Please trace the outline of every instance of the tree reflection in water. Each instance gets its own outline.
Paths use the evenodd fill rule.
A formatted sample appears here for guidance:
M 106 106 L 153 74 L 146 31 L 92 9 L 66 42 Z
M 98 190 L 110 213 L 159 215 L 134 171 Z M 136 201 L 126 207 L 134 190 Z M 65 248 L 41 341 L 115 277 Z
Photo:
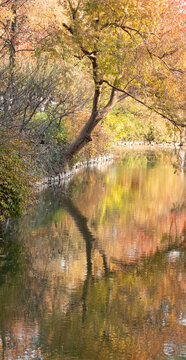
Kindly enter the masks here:
M 2 359 L 42 359 L 46 360 L 71 359 L 91 360 L 124 359 L 145 360 L 184 359 L 184 268 L 183 264 L 184 250 L 184 234 L 185 211 L 182 205 L 182 180 L 172 178 L 174 171 L 168 173 L 170 177 L 164 185 L 165 177 L 160 167 L 158 174 L 158 165 L 155 161 L 153 166 L 142 173 L 140 169 L 136 173 L 136 168 L 123 176 L 120 167 L 98 175 L 91 171 L 84 179 L 83 190 L 78 198 L 75 192 L 74 200 L 61 194 L 60 190 L 46 192 L 32 217 L 22 218 L 18 233 L 4 235 L 1 245 L 2 273 L 0 291 L 1 306 L 0 311 L 1 324 L 0 329 L 1 342 L 0 355 Z M 155 193 L 161 197 L 154 198 L 154 189 L 150 187 L 151 181 L 156 188 Z M 136 255 L 131 257 L 131 249 L 137 249 Z M 140 165 L 147 160 L 140 158 Z M 138 208 L 142 212 L 139 218 Z

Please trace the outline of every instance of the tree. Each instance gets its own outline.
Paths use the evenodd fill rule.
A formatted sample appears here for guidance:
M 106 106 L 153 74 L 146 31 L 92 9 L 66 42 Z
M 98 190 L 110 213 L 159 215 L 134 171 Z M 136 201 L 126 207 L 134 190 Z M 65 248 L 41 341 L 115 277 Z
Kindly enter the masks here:
M 183 72 L 181 67 L 182 63 L 182 50 L 181 21 L 179 15 L 171 5 L 162 1 L 153 4 L 143 0 L 111 0 L 107 1 L 101 0 L 63 0 L 61 4 L 63 11 L 63 22 L 55 21 L 53 34 L 47 44 L 48 50 L 63 58 L 67 56 L 75 57 L 89 72 L 94 84 L 94 89 L 91 113 L 88 120 L 73 143 L 67 149 L 64 161 L 68 161 L 88 143 L 92 140 L 91 135 L 97 124 L 103 120 L 106 114 L 118 103 L 129 97 L 144 105 L 180 129 L 185 126 L 182 119 L 183 101 L 181 93 L 183 89 L 182 80 Z
M 27 51 L 34 50 L 31 46 L 32 40 L 32 35 L 28 25 L 27 12 L 26 6 L 28 1 L 20 0 L 7 0 L 1 2 L 0 7 L 0 14 L 1 18 L 0 27 L 0 48 L 1 58 L 5 58 L 5 62 L 8 55 L 8 61 L 10 69 L 11 69 L 15 66 L 16 56 L 19 52 L 20 53 Z

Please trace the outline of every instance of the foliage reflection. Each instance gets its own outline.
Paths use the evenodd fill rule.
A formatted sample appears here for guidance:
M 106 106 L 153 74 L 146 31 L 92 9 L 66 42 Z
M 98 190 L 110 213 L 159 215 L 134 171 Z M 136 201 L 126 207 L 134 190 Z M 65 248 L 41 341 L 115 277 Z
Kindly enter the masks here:
M 184 229 L 185 219 L 183 174 L 175 174 L 168 155 L 141 155 L 129 156 L 101 171 L 90 170 L 75 179 L 74 186 L 70 185 L 71 197 L 65 196 L 60 189 L 48 190 L 41 195 L 40 201 L 30 216 L 24 217 L 14 232 L 10 231 L 2 235 L 1 250 L 2 261 L 0 295 L 1 302 L 0 313 L 1 322 L 0 331 L 0 355 L 3 360 L 15 360 L 19 358 L 52 360 L 65 359 L 105 360 L 110 359 L 175 360 L 184 358 L 184 254 Z

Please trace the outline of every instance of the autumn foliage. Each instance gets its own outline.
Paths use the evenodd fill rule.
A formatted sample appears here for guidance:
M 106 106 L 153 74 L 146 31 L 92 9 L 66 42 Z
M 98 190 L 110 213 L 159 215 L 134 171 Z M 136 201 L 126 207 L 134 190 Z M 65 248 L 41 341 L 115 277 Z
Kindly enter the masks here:
M 98 0 L 64 0 L 59 2 L 55 0 L 40 1 L 2 0 L 0 6 L 0 131 L 12 134 L 26 144 L 34 144 L 34 156 L 45 174 L 57 175 L 69 160 L 100 154 L 108 150 L 111 145 L 119 140 L 162 141 L 177 141 L 185 126 L 183 113 L 184 109 L 183 33 L 185 8 L 182 2 L 162 1 L 149 3 L 145 0 Z M 141 114 L 144 107 L 144 115 L 147 120 L 144 125 Z M 115 114 L 122 114 L 118 122 Z M 20 156 L 24 157 L 24 151 Z

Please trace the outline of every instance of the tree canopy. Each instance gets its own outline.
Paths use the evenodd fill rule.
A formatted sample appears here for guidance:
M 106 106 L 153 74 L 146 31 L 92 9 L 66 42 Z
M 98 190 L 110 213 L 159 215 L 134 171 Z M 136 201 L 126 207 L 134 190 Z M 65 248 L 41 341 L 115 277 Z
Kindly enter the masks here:
M 183 118 L 183 86 L 182 79 L 183 75 L 182 34 L 182 13 L 171 4 L 163 1 L 156 3 L 149 3 L 144 0 L 138 1 L 134 0 L 102 1 L 91 0 L 77 1 L 66 0 L 60 2 L 64 12 L 62 18 L 53 25 L 53 31 L 45 48 L 57 57 L 64 59 L 73 57 L 83 64 L 82 66 L 91 74 L 94 85 L 94 92 L 91 116 L 76 140 L 67 151 L 67 159 L 70 158 L 92 139 L 90 135 L 95 127 L 118 102 L 130 97 L 153 110 L 177 127 L 184 127 Z

